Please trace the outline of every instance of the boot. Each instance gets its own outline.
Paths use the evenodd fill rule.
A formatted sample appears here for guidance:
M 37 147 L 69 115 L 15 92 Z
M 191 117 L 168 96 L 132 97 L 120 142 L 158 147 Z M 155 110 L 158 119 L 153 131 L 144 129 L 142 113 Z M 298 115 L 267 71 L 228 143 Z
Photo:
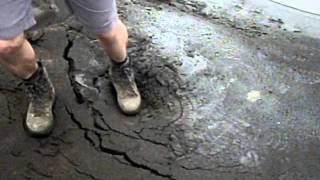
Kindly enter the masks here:
M 126 61 L 120 64 L 113 62 L 109 70 L 109 75 L 112 83 L 116 91 L 117 95 L 117 101 L 120 108 L 124 114 L 131 115 L 137 114 L 140 108 L 141 104 L 141 97 L 136 84 L 135 81 L 134 71 L 133 71 L 130 59 L 127 56 Z
M 38 61 L 38 69 L 28 80 L 24 80 L 24 84 L 26 87 L 26 92 L 30 99 L 29 108 L 28 106 L 27 116 L 24 122 L 24 125 L 27 131 L 33 136 L 42 136 L 49 135 L 52 130 L 54 125 L 54 121 L 52 112 L 52 108 L 54 103 L 55 97 L 55 91 L 53 86 L 49 78 L 46 70 L 42 63 Z

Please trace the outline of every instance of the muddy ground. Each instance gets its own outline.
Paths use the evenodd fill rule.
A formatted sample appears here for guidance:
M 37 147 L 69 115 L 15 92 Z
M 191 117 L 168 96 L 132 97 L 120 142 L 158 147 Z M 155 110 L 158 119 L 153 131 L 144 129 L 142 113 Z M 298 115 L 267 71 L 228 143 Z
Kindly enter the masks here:
M 0 72 L 0 163 L 0 179 L 7 180 L 29 179 L 34 180 L 52 179 L 59 180 L 75 179 L 80 180 L 125 180 L 151 179 L 204 180 L 290 180 L 294 179 L 313 180 L 320 179 L 320 50 L 319 17 L 289 9 L 265 0 L 257 2 L 252 0 L 215 1 L 207 0 L 178 0 L 166 1 L 144 0 L 118 0 L 120 17 L 127 23 L 130 35 L 129 50 L 133 60 L 138 85 L 143 97 L 142 111 L 136 116 L 129 117 L 121 114 L 116 105 L 115 92 L 111 87 L 108 75 L 108 59 L 92 34 L 88 33 L 69 13 L 61 1 L 56 1 L 58 9 L 50 7 L 42 1 L 34 1 L 36 14 L 41 14 L 44 10 L 52 12 L 41 17 L 41 23 L 34 29 L 28 32 L 28 37 L 38 54 L 44 61 L 57 92 L 57 101 L 53 111 L 57 122 L 55 130 L 51 136 L 43 139 L 35 139 L 28 136 L 23 129 L 22 122 L 26 113 L 28 101 L 22 90 L 21 82 L 10 75 L 1 67 Z

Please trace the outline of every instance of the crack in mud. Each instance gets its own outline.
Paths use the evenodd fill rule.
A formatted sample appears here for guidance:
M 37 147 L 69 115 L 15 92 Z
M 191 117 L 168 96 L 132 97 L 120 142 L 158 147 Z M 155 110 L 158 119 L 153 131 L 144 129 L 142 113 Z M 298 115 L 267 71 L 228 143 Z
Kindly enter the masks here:
M 74 168 L 77 173 L 85 176 L 93 180 L 100 180 L 100 179 L 89 173 L 81 170 L 77 168 Z
M 88 107 L 90 108 L 92 112 L 92 116 L 94 120 L 94 125 L 96 125 L 100 128 L 105 131 L 109 131 L 113 133 L 119 134 L 129 138 L 139 140 L 139 138 L 124 133 L 111 127 L 106 121 L 103 115 L 99 110 L 95 108 L 91 105 L 89 104 L 91 103 L 88 103 Z M 107 129 L 102 127 L 98 125 L 97 121 L 99 121 L 96 119 L 100 119 L 107 128 Z
M 89 132 L 94 132 L 95 134 L 95 131 L 94 130 L 83 127 L 81 123 L 76 119 L 72 111 L 65 105 L 65 109 L 68 114 L 69 114 L 70 118 L 72 121 L 73 122 L 75 123 L 80 130 L 84 131 L 84 138 L 91 144 L 89 145 L 95 146 L 95 143 L 88 135 Z
M 98 137 L 99 141 L 99 145 L 95 148 L 97 151 L 106 153 L 112 155 L 119 155 L 121 156 L 133 167 L 146 170 L 150 172 L 155 175 L 167 178 L 171 180 L 175 180 L 171 175 L 165 174 L 160 173 L 158 170 L 154 169 L 142 164 L 140 164 L 132 160 L 131 159 L 127 154 L 126 152 L 118 151 L 113 149 L 107 148 L 102 145 L 102 138 L 101 134 L 98 133 L 93 130 L 88 129 L 83 127 L 79 121 L 75 119 L 75 117 L 73 113 L 66 107 L 65 108 L 66 110 L 72 120 L 84 133 L 93 132 Z M 90 144 L 94 144 L 94 141 L 87 137 L 85 137 L 89 142 Z
M 78 87 L 79 86 L 75 80 L 74 74 L 75 64 L 74 60 L 70 57 L 69 56 L 69 52 L 73 45 L 73 40 L 71 40 L 67 33 L 67 40 L 68 42 L 63 53 L 63 58 L 67 61 L 68 65 L 68 71 L 69 79 L 75 95 L 78 103 L 81 104 L 84 102 L 84 98 L 78 90 L 77 86 Z

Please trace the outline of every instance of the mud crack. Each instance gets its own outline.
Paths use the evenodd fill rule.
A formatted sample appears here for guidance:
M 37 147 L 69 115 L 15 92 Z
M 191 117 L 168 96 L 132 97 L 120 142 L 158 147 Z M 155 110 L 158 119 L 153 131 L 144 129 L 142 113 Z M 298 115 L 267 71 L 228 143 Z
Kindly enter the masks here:
M 79 86 L 77 82 L 75 80 L 75 73 L 74 75 L 75 69 L 75 64 L 74 59 L 69 56 L 70 49 L 72 48 L 73 44 L 73 39 L 72 41 L 67 33 L 67 38 L 68 42 L 66 48 L 64 50 L 63 54 L 63 58 L 67 61 L 68 65 L 68 74 L 70 83 L 76 97 L 77 102 L 80 104 L 82 104 L 84 102 L 84 98 L 80 92 L 79 93 L 79 88 L 76 88 Z
M 79 174 L 83 175 L 93 180 L 98 180 L 100 179 L 91 174 L 81 170 L 77 168 L 75 168 L 75 171 Z
M 80 120 L 77 120 L 72 112 L 65 106 L 65 108 L 71 119 L 84 133 L 85 134 L 88 134 L 88 132 L 92 132 L 98 137 L 99 141 L 99 145 L 97 146 L 96 146 L 95 150 L 99 152 L 103 152 L 109 154 L 113 156 L 122 156 L 123 158 L 127 163 L 126 163 L 119 161 L 122 164 L 128 165 L 128 164 L 133 167 L 141 169 L 146 170 L 155 175 L 170 179 L 170 180 L 174 180 L 176 179 L 171 176 L 173 175 L 165 174 L 164 174 L 155 169 L 153 169 L 149 167 L 146 165 L 138 163 L 134 161 L 130 158 L 126 152 L 120 151 L 113 149 L 105 147 L 102 144 L 102 135 L 98 133 L 93 130 L 83 127 L 79 121 Z M 85 139 L 91 144 L 95 144 L 94 141 L 87 136 L 85 135 Z M 93 180 L 96 177 L 92 177 Z

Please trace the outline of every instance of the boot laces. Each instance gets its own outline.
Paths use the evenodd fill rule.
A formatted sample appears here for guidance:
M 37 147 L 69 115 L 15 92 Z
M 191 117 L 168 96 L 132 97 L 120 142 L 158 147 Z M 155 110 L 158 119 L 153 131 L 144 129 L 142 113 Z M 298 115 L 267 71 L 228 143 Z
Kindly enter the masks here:
M 43 82 L 39 82 L 42 80 L 38 79 L 40 81 L 31 83 L 26 83 L 27 89 L 27 93 L 33 105 L 33 114 L 34 112 L 35 116 L 39 116 L 42 114 L 46 107 L 46 101 L 48 101 L 49 97 L 49 91 L 50 86 L 47 82 L 41 81 Z
M 128 65 L 123 65 L 118 68 L 114 68 L 115 81 L 114 83 L 118 84 L 124 91 L 124 95 L 127 96 L 137 96 L 137 94 L 134 87 L 134 82 L 135 84 L 133 72 L 132 68 Z

